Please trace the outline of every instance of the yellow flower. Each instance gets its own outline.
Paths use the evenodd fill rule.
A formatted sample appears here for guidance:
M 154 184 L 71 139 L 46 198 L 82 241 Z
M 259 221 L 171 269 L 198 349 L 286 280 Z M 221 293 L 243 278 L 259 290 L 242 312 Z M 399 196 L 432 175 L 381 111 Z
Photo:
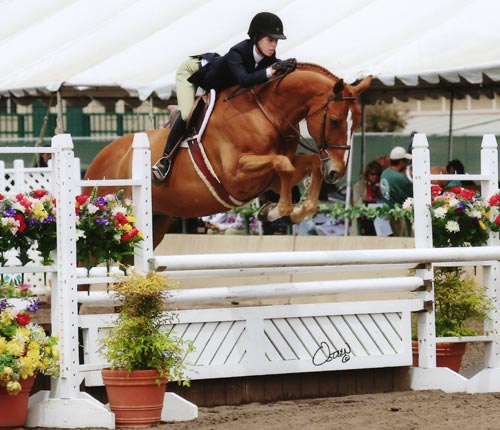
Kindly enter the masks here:
M 11 381 L 7 383 L 6 388 L 8 394 L 11 395 L 16 395 L 20 392 L 22 388 L 20 383 L 16 381 Z
M 24 347 L 20 342 L 16 340 L 12 340 L 7 343 L 6 352 L 8 354 L 16 357 L 20 357 L 23 355 L 24 351 Z
M 127 215 L 126 217 L 129 223 L 134 223 L 138 220 L 135 219 L 137 218 L 132 215 Z
M 33 214 L 37 216 L 38 218 L 42 218 L 44 219 L 48 217 L 48 215 L 42 203 L 37 203 L 33 208 Z
M 7 341 L 4 337 L 0 337 L 0 354 L 4 353 L 6 351 L 7 347 Z
M 58 361 L 59 359 L 60 354 L 59 350 L 59 346 L 57 344 L 52 346 L 52 354 L 55 361 Z
M 483 230 L 487 230 L 487 228 L 483 221 L 481 220 L 479 220 L 478 223 L 481 229 Z
M 6 310 L 1 313 L 1 317 L 0 322 L 5 325 L 10 325 L 10 323 L 14 320 L 14 316 L 12 314 L 9 310 Z

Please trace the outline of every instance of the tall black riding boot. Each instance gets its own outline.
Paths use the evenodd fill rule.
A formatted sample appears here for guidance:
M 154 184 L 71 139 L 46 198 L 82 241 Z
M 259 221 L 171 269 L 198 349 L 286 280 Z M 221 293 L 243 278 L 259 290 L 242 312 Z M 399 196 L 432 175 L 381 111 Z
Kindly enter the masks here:
M 171 153 L 178 141 L 182 139 L 185 133 L 186 123 L 179 114 L 172 127 L 168 136 L 164 151 L 164 154 L 152 168 L 152 172 L 155 179 L 159 182 L 164 181 L 170 171 L 172 154 Z

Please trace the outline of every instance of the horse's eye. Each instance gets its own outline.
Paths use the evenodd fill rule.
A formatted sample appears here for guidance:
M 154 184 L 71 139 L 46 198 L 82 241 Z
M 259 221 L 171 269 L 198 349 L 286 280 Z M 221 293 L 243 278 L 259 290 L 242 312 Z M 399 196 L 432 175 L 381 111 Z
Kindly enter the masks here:
M 339 124 L 339 120 L 335 118 L 330 118 L 330 123 L 332 127 L 337 127 Z

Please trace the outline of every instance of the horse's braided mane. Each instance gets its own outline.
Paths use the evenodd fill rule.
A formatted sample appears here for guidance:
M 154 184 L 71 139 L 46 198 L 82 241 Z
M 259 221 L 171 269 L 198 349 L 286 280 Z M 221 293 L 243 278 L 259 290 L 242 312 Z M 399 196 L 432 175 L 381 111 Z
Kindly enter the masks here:
M 337 80 L 341 79 L 322 66 L 313 63 L 309 63 L 299 62 L 296 66 L 297 69 L 314 71 L 332 78 L 336 80 Z

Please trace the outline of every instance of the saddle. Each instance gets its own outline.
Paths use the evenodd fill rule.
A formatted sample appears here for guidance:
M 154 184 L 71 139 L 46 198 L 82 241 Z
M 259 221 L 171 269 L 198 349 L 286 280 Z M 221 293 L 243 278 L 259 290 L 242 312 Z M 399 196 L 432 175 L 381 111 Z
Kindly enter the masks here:
M 210 116 L 212 109 L 209 110 L 210 105 L 213 108 L 216 96 L 215 91 L 210 91 L 198 97 L 195 102 L 190 112 L 186 122 L 186 132 L 181 141 L 181 143 L 187 139 L 188 140 L 196 137 L 196 138 L 200 139 Z M 180 111 L 176 105 L 169 105 L 167 109 L 170 111 L 169 119 L 162 128 L 171 128 L 180 114 Z

